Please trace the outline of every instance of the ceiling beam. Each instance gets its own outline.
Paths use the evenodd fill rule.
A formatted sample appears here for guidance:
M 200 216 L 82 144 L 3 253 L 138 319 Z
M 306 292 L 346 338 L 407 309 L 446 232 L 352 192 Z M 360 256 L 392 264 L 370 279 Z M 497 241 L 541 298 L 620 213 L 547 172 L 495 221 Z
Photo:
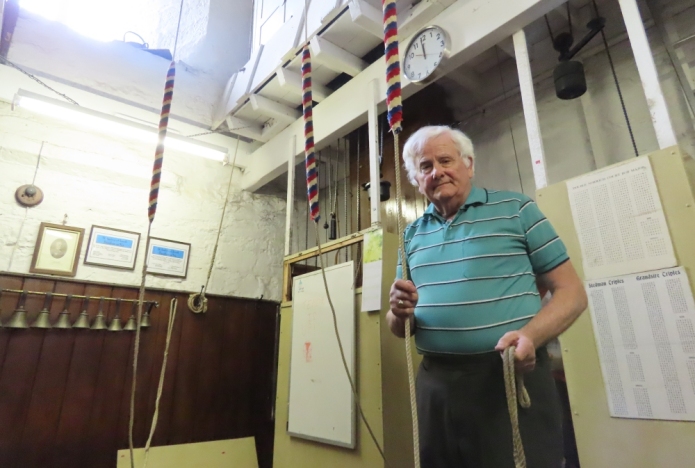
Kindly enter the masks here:
M 216 130 L 225 120 L 226 116 L 228 115 L 227 112 L 230 107 L 229 102 L 230 95 L 234 86 L 238 73 L 234 73 L 227 83 L 221 99 L 217 104 L 213 113 L 212 130 Z
M 297 110 L 273 100 L 257 94 L 254 94 L 249 97 L 249 101 L 254 111 L 255 111 L 267 117 L 290 123 L 301 117 L 301 112 Z
M 302 93 L 302 81 L 301 76 L 299 73 L 283 68 L 279 68 L 276 72 L 279 84 L 284 90 L 293 92 L 295 94 L 301 97 Z M 312 80 L 312 96 L 314 101 L 320 102 L 330 95 L 332 91 L 328 88 L 318 83 L 314 80 Z
M 350 0 L 349 9 L 352 21 L 357 25 L 369 33 L 379 38 L 384 38 L 382 12 L 370 4 L 363 0 Z
M 342 72 L 354 77 L 366 68 L 368 64 L 360 58 L 330 42 L 318 36 L 316 36 L 311 39 L 310 43 L 313 59 L 335 71 Z
M 516 0 L 512 2 L 505 0 L 468 0 L 457 3 L 437 16 L 432 20 L 448 31 L 451 37 L 451 58 L 441 66 L 445 73 L 459 67 L 551 10 L 561 5 L 563 0 Z M 374 79 L 378 84 L 379 108 L 384 109 L 386 86 L 384 78 L 386 68 L 384 58 L 380 58 L 361 73 L 333 93 L 320 105 L 314 109 L 314 143 L 319 148 L 365 124 L 369 98 L 364 92 Z M 301 120 L 297 120 L 264 145 L 256 150 L 249 158 L 251 162 L 244 174 L 241 184 L 245 190 L 254 191 L 287 171 L 287 150 L 290 139 L 296 136 L 299 142 L 303 137 L 303 124 Z M 422 89 L 406 79 L 402 81 L 402 91 L 404 99 Z M 301 160 L 303 145 L 297 145 L 296 161 Z M 407 41 L 409 37 L 404 37 L 403 42 Z
M 263 142 L 269 141 L 269 138 L 264 138 L 262 131 L 263 130 L 261 126 L 253 122 L 237 117 L 229 115 L 225 118 L 229 132 L 237 134 L 244 137 Z
M 273 138 L 285 129 L 289 124 L 288 122 L 276 119 L 272 119 L 263 126 L 262 132 L 262 136 L 265 141 L 269 140 Z
M 398 11 L 403 11 L 404 15 L 399 15 L 399 23 L 398 32 L 400 37 L 405 38 L 416 32 L 420 28 L 425 26 L 455 1 L 450 0 L 423 0 L 408 9 L 399 7 Z

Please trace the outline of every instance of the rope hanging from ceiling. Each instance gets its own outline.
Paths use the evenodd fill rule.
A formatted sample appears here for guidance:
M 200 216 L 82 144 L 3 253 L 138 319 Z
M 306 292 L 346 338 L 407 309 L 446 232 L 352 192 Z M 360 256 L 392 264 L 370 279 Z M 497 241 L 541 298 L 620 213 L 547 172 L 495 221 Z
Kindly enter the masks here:
M 164 155 L 165 143 L 174 88 L 176 67 L 175 63 L 178 40 L 184 0 L 181 0 L 180 8 L 172 58 L 166 76 L 162 105 L 158 129 L 158 141 L 156 146 L 150 187 L 148 209 L 148 224 L 147 239 L 149 239 L 156 212 L 159 199 L 159 192 Z M 137 373 L 141 328 L 147 271 L 147 256 L 145 256 L 143 267 L 139 292 L 138 308 L 136 320 L 136 332 L 133 355 L 131 396 L 130 396 L 129 432 L 128 436 L 131 468 L 135 468 L 133 431 L 135 416 L 135 403 L 137 384 Z M 167 331 L 167 344 L 165 350 L 165 356 L 168 351 L 168 343 L 172 332 L 173 318 L 175 312 L 176 304 L 172 304 L 173 310 L 170 315 L 170 325 Z M 149 446 L 155 428 L 157 412 L 155 413 L 152 423 L 151 434 L 146 444 L 145 461 L 146 466 Z M 157 401 L 161 395 L 165 371 L 164 367 L 161 372 Z
M 401 93 L 401 71 L 399 53 L 397 9 L 395 0 L 382 0 L 384 41 L 386 68 L 386 84 L 387 119 L 394 138 L 394 155 L 396 190 L 396 207 L 397 227 L 399 239 L 399 252 L 401 260 L 402 279 L 408 280 L 408 271 L 403 239 L 404 225 L 402 210 L 402 199 L 399 145 L 399 135 L 402 130 L 403 115 Z M 411 325 L 410 320 L 405 320 L 405 348 L 412 423 L 414 468 L 420 468 L 419 432 L 415 388 L 415 380 L 412 360 L 411 341 Z
M 305 149 L 305 161 L 308 201 L 310 214 L 310 218 L 317 224 L 320 218 L 318 190 L 318 172 L 314 149 L 313 118 L 312 74 L 311 55 L 308 42 L 302 52 L 302 63 L 301 67 L 302 87 L 302 100 L 304 127 Z
M 408 269 L 403 237 L 404 225 L 402 210 L 402 201 L 399 135 L 402 130 L 402 122 L 401 75 L 398 45 L 397 9 L 395 0 L 382 0 L 387 93 L 386 98 L 388 111 L 387 118 L 394 137 L 394 155 L 396 190 L 397 222 L 399 238 L 399 251 L 401 262 L 402 279 L 408 280 Z M 509 347 L 503 355 L 505 384 L 507 391 L 507 401 L 513 429 L 513 439 L 514 459 L 516 468 L 526 468 L 526 462 L 518 426 L 517 405 L 517 390 L 520 396 L 518 400 L 524 408 L 531 404 L 520 376 L 514 377 L 514 347 Z M 419 431 L 411 348 L 411 320 L 405 320 L 405 346 L 412 421 L 414 468 L 420 468 Z
M 308 39 L 307 24 L 305 20 L 305 33 L 307 42 L 302 51 L 301 77 L 302 81 L 302 101 L 304 128 L 306 180 L 307 186 L 308 210 L 307 223 L 310 218 L 314 223 L 318 257 L 325 290 L 332 316 L 335 334 L 343 366 L 347 376 L 358 412 L 386 467 L 390 466 L 372 428 L 369 423 L 362 409 L 356 387 L 348 366 L 338 328 L 337 317 L 330 293 L 326 276 L 319 233 L 320 212 L 319 207 L 319 174 L 315 155 L 313 125 L 312 73 L 311 54 Z M 305 1 L 304 19 L 308 18 L 308 1 Z

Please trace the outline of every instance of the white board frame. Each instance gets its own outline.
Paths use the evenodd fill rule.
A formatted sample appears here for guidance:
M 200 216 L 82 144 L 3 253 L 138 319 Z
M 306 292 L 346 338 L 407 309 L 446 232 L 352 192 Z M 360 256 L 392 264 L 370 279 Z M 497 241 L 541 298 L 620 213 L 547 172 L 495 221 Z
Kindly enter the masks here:
M 290 365 L 289 402 L 287 432 L 292 436 L 352 449 L 356 446 L 356 421 L 355 402 L 343 365 L 335 333 L 331 311 L 325 291 L 321 270 L 293 278 L 293 304 L 292 337 Z M 356 318 L 354 286 L 354 262 L 350 261 L 325 269 L 332 302 L 335 308 L 339 332 L 349 370 L 354 382 L 355 376 L 356 348 L 355 344 Z

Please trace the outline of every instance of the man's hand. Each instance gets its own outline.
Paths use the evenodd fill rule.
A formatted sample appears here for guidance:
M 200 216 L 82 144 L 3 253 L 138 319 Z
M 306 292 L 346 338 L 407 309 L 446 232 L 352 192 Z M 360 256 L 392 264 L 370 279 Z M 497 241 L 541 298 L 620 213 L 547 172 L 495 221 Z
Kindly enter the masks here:
M 414 284 L 410 281 L 406 281 L 398 278 L 392 285 L 390 292 L 390 307 L 393 314 L 402 319 L 406 318 L 414 314 L 414 309 L 418 300 L 417 290 Z
M 512 345 L 516 347 L 515 354 L 515 368 L 518 373 L 526 373 L 532 371 L 535 367 L 536 361 L 535 346 L 532 339 L 520 331 L 512 331 L 506 333 L 497 343 L 495 350 L 502 352 Z
M 390 310 L 387 314 L 386 319 L 393 334 L 402 338 L 405 336 L 405 320 L 411 320 L 411 329 L 414 322 L 414 310 L 418 300 L 417 290 L 414 284 L 410 281 L 398 279 L 393 283 L 390 293 Z

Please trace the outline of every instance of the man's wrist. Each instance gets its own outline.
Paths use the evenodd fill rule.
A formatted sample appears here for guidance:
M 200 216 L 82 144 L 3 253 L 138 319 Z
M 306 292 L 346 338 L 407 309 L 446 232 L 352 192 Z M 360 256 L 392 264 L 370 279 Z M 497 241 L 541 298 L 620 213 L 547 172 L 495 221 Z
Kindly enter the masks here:
M 524 337 L 533 344 L 534 349 L 536 349 L 542 345 L 540 337 L 536 336 L 533 329 L 527 325 L 518 330 L 518 333 Z

